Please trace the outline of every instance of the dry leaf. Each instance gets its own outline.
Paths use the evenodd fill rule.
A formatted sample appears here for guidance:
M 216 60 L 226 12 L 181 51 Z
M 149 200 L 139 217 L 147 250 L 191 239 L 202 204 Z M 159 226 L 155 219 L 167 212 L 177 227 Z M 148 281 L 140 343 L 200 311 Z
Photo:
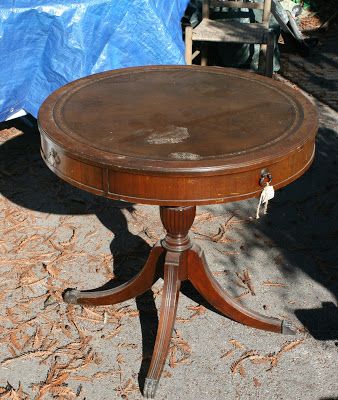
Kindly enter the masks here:
M 236 298 L 236 300 L 246 296 L 250 294 L 250 290 L 247 290 L 238 295 L 233 297 L 235 300 Z
M 1 366 L 5 366 L 11 363 L 12 361 L 19 360 L 27 359 L 33 357 L 39 357 L 48 355 L 49 356 L 53 354 L 53 351 L 34 351 L 30 352 L 24 353 L 23 354 L 15 356 L 16 357 L 6 358 L 0 363 Z
M 91 231 L 85 234 L 84 236 L 85 240 L 86 238 L 90 238 L 96 235 L 97 235 L 97 230 L 93 230 L 95 231 Z
M 13 347 L 9 345 L 8 344 L 7 348 L 12 356 L 15 357 L 17 357 L 17 353 Z
M 46 269 L 46 270 L 53 278 L 57 278 L 60 273 L 60 269 L 59 269 L 52 264 L 47 264 Z
M 234 339 L 230 339 L 232 340 L 229 340 L 229 344 L 230 343 L 234 346 L 239 349 L 245 349 L 245 346 L 238 341 Z
M 128 395 L 138 390 L 138 388 L 132 380 L 133 379 L 129 379 L 124 385 L 120 385 L 116 390 L 120 397 L 124 398 L 128 398 Z
M 164 372 L 163 370 L 162 377 L 164 378 L 168 378 L 172 377 L 172 373 L 170 373 L 170 372 L 165 370 Z
M 253 381 L 255 387 L 259 387 L 263 384 L 255 377 L 254 376 Z
M 76 241 L 75 239 L 76 237 L 76 228 L 74 226 L 64 225 L 62 226 L 67 227 L 69 227 L 71 230 L 72 231 L 70 239 L 66 240 L 68 241 L 60 242 L 60 245 L 64 247 L 69 247 L 72 243 Z
M 75 376 L 71 376 L 70 379 L 72 380 L 79 381 L 83 381 L 85 382 L 94 380 L 93 379 L 93 377 L 89 377 L 81 375 L 77 375 Z
M 220 357 L 223 358 L 223 359 L 229 357 L 233 354 L 235 350 L 234 349 L 230 349 L 232 350 L 229 350 Z
M 244 360 L 249 359 L 254 356 L 257 356 L 258 354 L 256 351 L 252 350 L 248 351 L 247 351 L 241 355 L 241 357 L 232 364 L 230 368 L 232 373 L 240 372 L 239 373 L 243 376 L 244 370 L 242 370 L 242 365 L 241 365 Z
M 73 339 L 73 337 L 70 326 L 69 325 L 65 325 L 62 323 L 61 323 L 57 325 L 59 329 L 63 332 L 64 335 L 70 339 Z
M 249 290 L 252 295 L 255 296 L 255 291 L 249 274 L 248 270 L 244 270 L 242 275 L 241 275 L 238 273 L 236 273 L 237 276 L 241 281 Z
M 7 392 L 7 389 L 3 387 L 0 387 L 0 394 L 3 394 Z
M 119 334 L 122 328 L 122 326 L 120 323 L 113 331 L 107 334 L 102 336 L 105 339 L 109 339 L 113 337 L 114 337 Z
M 244 377 L 245 377 L 246 374 L 245 371 L 244 367 L 240 364 L 238 367 L 238 371 L 241 376 Z
M 254 355 L 250 357 L 250 361 L 254 364 L 260 364 L 267 363 L 271 362 L 273 356 L 271 355 L 262 356 L 260 355 Z
M 263 284 L 268 286 L 279 287 L 287 287 L 288 285 L 283 283 L 268 281 L 264 281 Z
M 122 364 L 125 363 L 125 360 L 122 354 L 118 354 L 117 358 L 116 359 L 116 360 L 118 364 Z
M 19 396 L 18 392 L 13 389 L 12 389 L 10 393 L 10 400 L 21 400 L 23 399 Z
M 9 336 L 11 344 L 12 344 L 15 349 L 20 350 L 22 349 L 22 345 L 18 342 L 16 335 L 16 333 L 12 331 Z
M 208 212 L 203 212 L 205 213 L 197 214 L 194 221 L 194 224 L 201 222 L 208 221 L 206 220 L 211 220 L 217 218 L 219 218 Z
M 43 337 L 42 336 L 42 331 L 41 327 L 37 327 L 34 337 L 33 348 L 36 349 L 40 348 L 41 346 Z
M 103 319 L 103 317 L 101 313 L 96 312 L 91 309 L 86 307 L 82 307 L 82 310 L 85 315 L 85 316 L 89 316 L 91 318 L 95 320 L 97 320 L 101 322 Z
M 177 350 L 175 346 L 171 346 L 173 347 L 170 347 L 168 352 L 169 356 L 169 364 L 170 368 L 175 368 L 176 364 L 176 354 Z
M 303 343 L 304 339 L 300 339 L 290 342 L 286 342 L 282 347 L 277 354 L 281 354 L 281 353 L 290 351 L 291 350 L 296 347 L 302 343 Z
M 119 372 L 113 369 L 111 369 L 109 370 L 95 373 L 93 376 L 94 379 L 99 379 L 104 378 L 108 376 L 112 376 L 120 374 L 119 373 Z
M 52 386 L 49 390 L 54 396 L 57 396 L 57 398 L 67 400 L 75 399 L 77 396 L 75 392 L 71 389 L 63 386 L 59 387 Z
M 171 341 L 172 345 L 169 349 L 169 365 L 171 368 L 175 368 L 177 366 L 182 364 L 186 364 L 190 363 L 189 356 L 190 358 L 191 352 L 191 348 L 189 344 L 185 341 L 179 331 L 176 331 L 176 336 L 173 337 Z
M 117 346 L 117 348 L 127 348 L 136 349 L 138 347 L 137 344 L 129 343 L 119 343 Z
M 188 318 L 192 319 L 198 316 L 203 315 L 206 313 L 206 309 L 203 305 L 199 305 L 197 306 L 188 306 L 187 309 L 193 311 L 195 312 L 189 316 L 191 317 Z

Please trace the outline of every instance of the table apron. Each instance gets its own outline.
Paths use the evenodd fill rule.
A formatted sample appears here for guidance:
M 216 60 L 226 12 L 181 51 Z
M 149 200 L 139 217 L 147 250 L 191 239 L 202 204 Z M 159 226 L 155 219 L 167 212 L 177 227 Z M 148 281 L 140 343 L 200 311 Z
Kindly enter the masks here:
M 131 202 L 158 205 L 197 205 L 229 202 L 259 196 L 262 189 L 259 183 L 262 167 L 244 171 L 225 174 L 213 175 L 194 174 L 193 176 L 181 175 L 148 173 L 141 171 L 126 171 L 117 167 L 111 167 L 95 165 L 88 160 L 80 160 L 69 155 L 60 147 L 50 140 L 42 136 L 41 141 L 41 154 L 48 167 L 61 178 L 75 186 L 98 195 Z M 272 183 L 276 189 L 283 187 L 299 177 L 309 168 L 314 157 L 314 138 L 292 152 L 286 158 L 263 166 L 272 174 Z

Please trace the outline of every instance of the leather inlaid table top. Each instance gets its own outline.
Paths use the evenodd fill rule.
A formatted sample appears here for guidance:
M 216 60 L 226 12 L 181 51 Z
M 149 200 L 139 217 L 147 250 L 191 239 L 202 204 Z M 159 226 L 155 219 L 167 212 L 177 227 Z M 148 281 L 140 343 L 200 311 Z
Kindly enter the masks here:
M 314 139 L 317 128 L 317 116 L 313 104 L 300 93 L 279 82 L 255 74 L 214 67 L 180 66 L 156 66 L 124 69 L 89 76 L 67 85 L 52 94 L 42 106 L 39 116 L 40 130 L 42 134 L 42 153 L 49 167 L 61 177 L 82 188 L 109 197 L 150 204 L 186 205 L 216 203 L 241 199 L 258 195 L 262 189 L 258 184 L 262 168 L 267 169 L 272 174 L 274 187 L 278 188 L 294 180 L 306 170 L 312 161 L 314 150 Z

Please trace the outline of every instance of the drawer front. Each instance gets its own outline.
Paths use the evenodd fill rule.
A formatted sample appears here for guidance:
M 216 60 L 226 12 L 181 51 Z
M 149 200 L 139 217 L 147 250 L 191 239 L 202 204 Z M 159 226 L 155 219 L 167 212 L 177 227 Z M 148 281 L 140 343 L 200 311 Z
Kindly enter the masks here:
M 56 174 L 61 178 L 76 186 L 88 191 L 98 194 L 104 194 L 103 168 L 85 163 L 69 156 L 64 153 L 62 149 L 55 144 L 50 140 L 44 136 L 41 136 L 41 154 L 47 166 Z

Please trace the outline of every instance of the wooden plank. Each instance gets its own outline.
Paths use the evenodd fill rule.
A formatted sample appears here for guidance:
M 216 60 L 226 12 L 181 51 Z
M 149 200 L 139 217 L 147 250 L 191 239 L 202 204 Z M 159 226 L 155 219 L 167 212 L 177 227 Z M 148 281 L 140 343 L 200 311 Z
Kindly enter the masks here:
M 197 50 L 193 52 L 195 53 L 192 54 L 192 60 L 193 60 L 201 53 L 199 52 L 201 51 Z
M 187 65 L 191 65 L 192 63 L 193 58 L 192 55 L 192 34 L 193 30 L 191 26 L 187 26 L 185 29 L 185 60 Z
M 263 9 L 265 4 L 261 3 L 255 3 L 239 1 L 233 1 L 235 0 L 230 1 L 214 0 L 210 0 L 210 5 L 213 6 L 221 7 L 234 8 L 240 8 L 259 9 Z
M 204 19 L 193 31 L 192 39 L 196 41 L 230 42 L 237 43 L 266 43 L 266 33 L 268 32 L 264 25 L 256 23 L 242 23 L 235 21 L 222 22 L 218 21 Z

